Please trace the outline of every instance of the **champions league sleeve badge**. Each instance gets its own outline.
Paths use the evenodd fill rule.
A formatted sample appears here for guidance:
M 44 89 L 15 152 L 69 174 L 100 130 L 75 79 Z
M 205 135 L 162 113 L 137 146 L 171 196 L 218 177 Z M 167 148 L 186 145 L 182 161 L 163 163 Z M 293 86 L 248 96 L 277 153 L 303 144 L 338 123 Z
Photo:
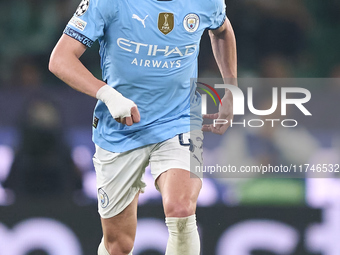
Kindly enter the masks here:
M 183 25 L 186 31 L 191 32 L 191 33 L 196 31 L 198 29 L 200 21 L 199 16 L 193 13 L 191 13 L 186 15 L 183 21 Z
M 88 9 L 90 2 L 90 0 L 82 0 L 77 9 L 75 13 L 75 15 L 79 17 L 80 16 L 84 14 Z

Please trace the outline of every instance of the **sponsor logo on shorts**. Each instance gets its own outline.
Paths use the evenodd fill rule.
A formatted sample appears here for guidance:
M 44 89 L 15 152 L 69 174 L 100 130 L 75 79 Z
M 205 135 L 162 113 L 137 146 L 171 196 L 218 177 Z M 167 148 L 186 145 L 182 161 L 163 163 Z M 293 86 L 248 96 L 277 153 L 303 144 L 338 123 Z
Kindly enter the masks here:
M 98 194 L 101 205 L 102 208 L 106 208 L 107 207 L 109 203 L 109 199 L 107 195 L 103 189 L 101 188 L 98 189 Z

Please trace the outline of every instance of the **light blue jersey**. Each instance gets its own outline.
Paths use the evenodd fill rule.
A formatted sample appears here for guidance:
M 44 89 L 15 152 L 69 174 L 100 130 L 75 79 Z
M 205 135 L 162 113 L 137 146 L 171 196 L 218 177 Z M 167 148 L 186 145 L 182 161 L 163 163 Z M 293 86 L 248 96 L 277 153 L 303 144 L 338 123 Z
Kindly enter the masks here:
M 226 17 L 224 0 L 83 0 L 63 32 L 89 47 L 98 39 L 100 46 L 101 65 L 103 80 L 127 98 L 133 100 L 138 107 L 142 121 L 131 126 L 127 126 L 119 123 L 114 120 L 103 102 L 98 101 L 94 113 L 93 141 L 102 148 L 114 152 L 122 152 L 146 145 L 161 142 L 182 133 L 195 129 L 201 129 L 202 121 L 200 107 L 201 100 L 199 95 L 195 93 L 195 86 L 190 86 L 190 78 L 197 78 L 197 59 L 199 51 L 199 45 L 202 34 L 205 29 L 215 29 L 222 25 Z

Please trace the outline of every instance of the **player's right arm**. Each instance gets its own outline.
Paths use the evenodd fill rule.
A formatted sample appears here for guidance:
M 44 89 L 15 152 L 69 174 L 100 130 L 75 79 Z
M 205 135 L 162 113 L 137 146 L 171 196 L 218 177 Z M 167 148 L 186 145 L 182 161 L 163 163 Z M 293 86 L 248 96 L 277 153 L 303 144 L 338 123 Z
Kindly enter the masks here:
M 63 34 L 51 54 L 49 65 L 49 70 L 68 85 L 77 90 L 88 95 L 96 98 L 104 102 L 107 106 L 113 118 L 120 122 L 129 126 L 140 121 L 140 117 L 137 106 L 131 100 L 126 98 L 113 88 L 109 86 L 104 82 L 96 78 L 92 74 L 82 63 L 79 59 L 86 50 L 86 46 L 80 42 L 72 38 L 67 35 Z
M 86 46 L 78 41 L 72 38 L 67 35 L 63 34 L 55 47 L 52 52 L 50 59 L 49 66 L 49 70 L 54 74 L 60 79 L 73 88 L 77 90 L 90 96 L 95 97 L 97 92 L 106 83 L 94 77 L 90 71 L 85 67 L 79 59 L 86 50 Z

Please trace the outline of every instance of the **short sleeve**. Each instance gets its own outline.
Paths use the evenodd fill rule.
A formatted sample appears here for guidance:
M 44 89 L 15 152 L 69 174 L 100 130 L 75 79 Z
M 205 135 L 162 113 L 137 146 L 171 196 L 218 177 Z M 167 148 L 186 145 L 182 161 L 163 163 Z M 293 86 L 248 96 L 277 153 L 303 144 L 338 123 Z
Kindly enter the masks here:
M 215 6 L 214 11 L 211 17 L 210 18 L 211 24 L 209 28 L 207 29 L 215 30 L 213 29 L 217 29 L 221 26 L 222 26 L 226 18 L 226 8 L 225 1 L 223 0 L 212 0 Z
M 63 33 L 77 40 L 85 45 L 85 46 L 90 47 L 92 46 L 93 42 L 104 35 L 105 28 L 105 24 L 109 22 L 115 15 L 117 9 L 115 5 L 109 3 L 109 1 L 116 2 L 116 0 L 82 0 L 73 16 L 68 23 Z

